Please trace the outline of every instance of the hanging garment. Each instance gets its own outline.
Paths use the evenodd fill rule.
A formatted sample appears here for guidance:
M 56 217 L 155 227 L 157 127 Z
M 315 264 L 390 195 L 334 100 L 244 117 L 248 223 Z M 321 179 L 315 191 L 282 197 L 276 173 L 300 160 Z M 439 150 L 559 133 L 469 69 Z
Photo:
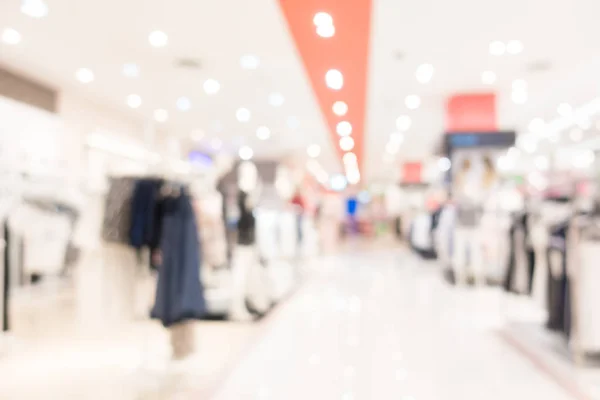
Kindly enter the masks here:
M 538 222 L 531 228 L 531 242 L 535 256 L 534 260 L 535 264 L 532 289 L 532 296 L 536 304 L 545 309 L 546 304 L 548 281 L 548 259 L 547 252 L 549 241 L 549 235 L 547 227 L 542 222 Z
M 131 220 L 132 222 L 131 212 L 133 193 L 136 182 L 134 178 L 127 177 L 111 178 L 105 205 L 104 217 L 102 229 L 102 239 L 107 242 L 126 244 L 130 243 Z
M 250 205 L 248 199 L 248 195 L 246 192 L 240 191 L 238 195 L 238 205 L 240 212 L 240 216 L 238 222 L 238 244 L 245 245 L 251 245 L 255 243 L 255 218 L 253 214 L 253 210 Z
M 460 225 L 455 228 L 453 239 L 452 265 L 454 272 L 455 281 L 464 284 L 468 282 L 471 274 L 476 282 L 474 283 L 484 284 L 486 279 L 485 273 L 486 273 L 483 263 L 482 251 L 481 232 L 477 227 L 471 227 Z
M 5 332 L 10 330 L 9 305 L 10 279 L 10 255 L 9 251 L 10 235 L 9 229 L 7 220 L 5 221 L 3 230 L 5 243 L 3 250 L 4 254 L 2 265 L 2 269 L 0 272 L 2 276 L 0 288 L 2 288 L 2 326 L 0 332 Z
M 131 213 L 130 244 L 134 247 L 138 249 L 142 247 L 151 245 L 156 234 L 155 232 L 156 218 L 155 210 L 160 194 L 160 188 L 163 183 L 162 179 L 143 179 L 136 182 L 132 197 Z
M 547 325 L 548 329 L 555 331 L 564 331 L 565 327 L 565 313 L 567 290 L 566 257 L 566 239 L 568 224 L 564 223 L 559 226 L 551 232 L 550 239 L 550 244 L 548 250 L 548 260 L 549 274 L 547 296 L 548 294 L 547 302 L 548 318 Z
M 154 307 L 151 313 L 152 318 L 159 319 L 166 328 L 173 325 L 186 320 L 199 319 L 203 317 L 206 311 L 206 307 L 203 290 L 200 281 L 200 268 L 201 264 L 199 242 L 196 220 L 189 195 L 184 192 L 175 197 L 166 197 L 160 201 L 162 220 L 161 247 L 160 245 L 162 262 L 160 266 Z

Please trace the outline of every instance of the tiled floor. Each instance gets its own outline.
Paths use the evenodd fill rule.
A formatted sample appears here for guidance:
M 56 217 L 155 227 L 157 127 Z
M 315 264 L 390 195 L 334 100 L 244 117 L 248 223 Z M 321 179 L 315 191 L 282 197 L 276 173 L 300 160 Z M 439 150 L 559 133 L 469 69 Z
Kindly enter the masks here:
M 0 399 L 91 399 L 140 400 L 144 399 L 281 400 L 386 400 L 489 400 L 520 399 L 568 400 L 574 397 L 502 339 L 497 333 L 504 320 L 507 304 L 505 297 L 496 290 L 470 290 L 447 287 L 441 280 L 439 270 L 404 251 L 354 246 L 340 254 L 326 256 L 315 263 L 310 277 L 302 288 L 260 325 L 244 325 L 221 323 L 201 323 L 195 329 L 198 347 L 197 356 L 183 363 L 168 362 L 165 332 L 151 321 L 105 328 L 111 334 L 90 336 L 53 333 L 46 338 L 32 338 L 18 340 L 9 355 L 0 358 Z M 65 298 L 59 308 L 45 307 L 44 314 L 47 321 L 69 309 L 69 300 Z

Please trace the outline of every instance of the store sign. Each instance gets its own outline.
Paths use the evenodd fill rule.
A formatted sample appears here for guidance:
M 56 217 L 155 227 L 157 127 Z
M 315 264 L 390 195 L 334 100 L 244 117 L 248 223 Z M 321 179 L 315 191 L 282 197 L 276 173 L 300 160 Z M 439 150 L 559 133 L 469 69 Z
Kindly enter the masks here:
M 423 166 L 421 162 L 408 162 L 403 164 L 402 169 L 402 184 L 418 184 L 422 183 L 422 178 Z
M 446 154 L 450 154 L 454 150 L 459 149 L 476 148 L 495 147 L 506 148 L 514 146 L 516 138 L 515 132 L 494 132 L 490 133 L 482 132 L 448 132 L 444 138 L 444 145 Z
M 478 93 L 476 94 L 458 94 L 449 98 L 446 105 L 446 128 L 448 132 L 457 131 L 468 131 L 491 132 L 497 131 L 496 110 L 496 97 L 494 93 Z

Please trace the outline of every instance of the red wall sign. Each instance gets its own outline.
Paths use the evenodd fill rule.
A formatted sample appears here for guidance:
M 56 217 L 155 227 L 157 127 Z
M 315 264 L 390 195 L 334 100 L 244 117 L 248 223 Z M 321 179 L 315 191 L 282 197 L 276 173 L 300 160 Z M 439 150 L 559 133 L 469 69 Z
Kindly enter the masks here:
M 414 184 L 422 182 L 422 162 L 408 162 L 403 164 L 402 169 L 402 183 L 407 184 Z
M 493 93 L 483 93 L 479 94 L 458 94 L 449 98 L 446 105 L 446 132 L 468 132 L 472 131 L 479 132 L 493 132 L 497 131 L 496 101 L 496 95 Z

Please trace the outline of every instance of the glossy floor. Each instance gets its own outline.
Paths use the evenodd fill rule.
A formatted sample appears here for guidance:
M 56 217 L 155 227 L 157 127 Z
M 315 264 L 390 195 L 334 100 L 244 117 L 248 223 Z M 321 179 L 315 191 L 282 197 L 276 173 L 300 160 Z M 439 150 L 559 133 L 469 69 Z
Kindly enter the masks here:
M 148 321 L 112 326 L 107 322 L 102 332 L 92 336 L 79 330 L 44 332 L 45 327 L 72 317 L 73 297 L 32 305 L 39 311 L 23 310 L 16 337 L 10 352 L 0 359 L 0 398 L 5 399 L 89 399 L 140 400 L 145 399 L 284 400 L 386 400 L 485 400 L 524 399 L 564 400 L 576 398 L 497 334 L 504 325 L 510 302 L 500 291 L 457 289 L 443 284 L 438 268 L 411 255 L 405 250 L 391 250 L 352 246 L 353 250 L 321 258 L 313 262 L 305 285 L 260 324 L 202 323 L 195 326 L 198 354 L 184 362 L 168 362 L 165 355 L 168 341 L 162 328 Z

